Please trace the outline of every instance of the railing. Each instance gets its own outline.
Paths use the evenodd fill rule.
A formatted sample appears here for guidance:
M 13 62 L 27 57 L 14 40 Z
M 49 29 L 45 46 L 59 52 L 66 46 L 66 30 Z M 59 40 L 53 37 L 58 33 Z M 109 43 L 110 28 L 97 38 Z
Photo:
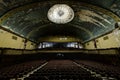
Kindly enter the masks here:
M 7 55 L 16 55 L 29 54 L 43 53 L 46 53 L 44 52 L 49 53 L 55 53 L 60 52 L 67 53 L 65 52 L 70 53 L 77 53 L 75 52 L 79 53 L 92 54 L 110 54 L 110 55 L 114 54 L 112 55 L 116 54 L 120 54 L 120 48 L 116 48 L 104 49 L 94 49 L 90 50 L 84 49 L 64 49 L 66 50 L 62 49 L 60 49 L 54 50 L 56 49 L 49 50 L 45 49 L 41 50 L 43 49 L 39 50 L 40 49 L 28 50 L 16 49 L 6 48 L 0 48 L 0 54 Z

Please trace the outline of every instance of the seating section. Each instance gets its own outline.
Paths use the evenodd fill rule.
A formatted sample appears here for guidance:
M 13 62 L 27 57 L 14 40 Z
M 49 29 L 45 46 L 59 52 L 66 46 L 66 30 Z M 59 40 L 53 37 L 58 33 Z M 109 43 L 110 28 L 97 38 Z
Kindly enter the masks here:
M 116 79 L 120 80 L 120 67 L 118 66 L 116 66 L 105 64 L 92 61 L 84 60 L 76 60 L 74 61 L 81 65 L 87 68 L 100 74 L 103 76 L 107 76 L 116 78 Z
M 45 60 L 40 60 L 36 61 L 26 62 L 19 64 L 18 64 L 11 66 L 0 69 L 0 80 L 10 80 L 14 78 L 14 80 L 19 80 L 20 77 L 23 80 L 120 80 L 120 68 L 115 66 L 103 64 L 104 63 L 93 62 L 95 61 L 79 60 L 73 60 L 75 61 L 69 60 L 51 60 L 46 63 L 47 61 Z M 91 73 L 91 71 L 93 72 L 97 72 L 94 74 L 99 74 L 102 76 L 96 76 Z M 23 77 L 23 76 L 28 74 L 29 72 L 33 71 L 35 71 L 32 73 L 28 75 L 30 76 L 27 76 Z M 111 76 L 111 79 L 104 79 L 101 77 L 106 77 L 110 78 Z M 46 64 L 44 65 L 43 65 L 44 63 Z
M 85 69 L 82 68 L 76 65 L 73 61 L 69 60 L 51 60 L 53 61 L 49 61 L 48 64 L 43 67 L 29 76 L 30 77 L 25 78 L 25 80 L 103 80 L 100 78 L 96 77 L 92 77 L 90 72 L 85 70 Z
M 35 69 L 47 61 L 43 60 L 42 60 L 40 61 L 39 61 L 26 62 L 19 64 L 18 64 L 4 68 L 0 69 L 0 80 L 10 80 L 12 78 L 16 78 L 21 77 L 25 74 L 26 74 L 31 71 Z

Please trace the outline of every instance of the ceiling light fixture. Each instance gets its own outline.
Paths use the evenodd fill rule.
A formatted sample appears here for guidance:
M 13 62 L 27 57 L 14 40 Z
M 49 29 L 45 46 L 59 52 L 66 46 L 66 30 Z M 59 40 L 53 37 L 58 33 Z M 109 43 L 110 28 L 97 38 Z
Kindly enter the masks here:
M 64 24 L 69 22 L 73 20 L 74 16 L 74 12 L 72 8 L 69 6 L 65 4 L 56 4 L 50 8 L 47 15 L 49 20 L 57 24 Z

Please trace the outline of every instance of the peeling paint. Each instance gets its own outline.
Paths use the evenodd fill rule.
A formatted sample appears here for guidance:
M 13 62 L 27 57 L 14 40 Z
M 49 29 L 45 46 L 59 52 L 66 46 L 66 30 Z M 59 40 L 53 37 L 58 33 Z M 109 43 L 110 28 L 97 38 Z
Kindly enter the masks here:
M 26 8 L 25 6 L 19 9 L 17 7 L 18 11 L 16 10 L 11 11 L 9 15 L 9 11 L 7 17 L 3 18 L 5 20 L 3 20 L 1 25 L 5 28 L 10 29 L 12 31 L 19 31 L 15 33 L 18 33 L 19 35 L 23 35 L 25 36 L 29 34 L 29 38 L 35 36 L 38 35 L 29 30 L 34 29 L 39 30 L 36 28 L 39 27 L 39 28 L 44 25 L 44 24 L 49 22 L 46 17 L 47 11 L 49 8 L 49 6 L 51 6 L 57 2 L 55 1 L 49 1 L 45 3 L 37 3 L 37 5 L 35 6 L 32 5 L 30 6 L 26 6 L 29 8 Z M 69 3 L 69 1 L 64 2 L 67 3 L 71 5 L 77 14 L 77 19 L 76 17 L 74 21 L 73 19 L 73 23 L 75 23 L 75 22 L 80 24 L 84 22 L 87 24 L 85 28 L 86 30 L 90 30 L 88 28 L 93 26 L 93 29 L 91 29 L 91 32 L 95 34 L 94 35 L 92 38 L 93 38 L 106 32 L 107 30 L 107 32 L 113 29 L 114 27 L 115 20 L 113 19 L 112 18 L 109 14 L 109 17 L 108 14 L 103 14 L 102 11 L 97 10 L 99 11 L 93 9 L 87 5 L 83 7 L 81 3 Z M 4 4 L 1 6 L 0 4 L 0 13 L 1 15 L 8 10 L 9 10 L 18 6 L 24 5 L 33 2 L 37 0 L 8 0 L 6 1 L 0 0 L 0 3 Z M 109 8 L 113 11 L 120 15 L 120 6 L 117 4 L 120 4 L 120 0 L 117 0 L 119 3 L 115 3 Z M 84 36 L 85 37 L 90 35 L 78 35 L 80 36 Z M 39 26 L 36 27 L 36 23 L 37 25 L 39 22 Z M 83 23 L 80 27 L 84 27 Z M 86 23 L 88 22 L 92 24 L 90 24 Z M 79 20 L 77 20 L 78 18 L 79 15 Z M 79 26 L 78 24 L 77 26 Z M 32 30 L 34 31 L 36 30 Z M 43 34 L 42 32 L 41 34 Z
M 96 17 L 102 20 L 103 20 L 108 23 L 111 24 L 111 22 L 101 16 L 94 12 L 89 10 L 81 10 L 78 12 L 79 18 L 82 22 L 83 21 L 89 22 L 94 24 L 98 26 L 102 26 L 106 28 L 107 26 L 102 23 L 93 17 Z

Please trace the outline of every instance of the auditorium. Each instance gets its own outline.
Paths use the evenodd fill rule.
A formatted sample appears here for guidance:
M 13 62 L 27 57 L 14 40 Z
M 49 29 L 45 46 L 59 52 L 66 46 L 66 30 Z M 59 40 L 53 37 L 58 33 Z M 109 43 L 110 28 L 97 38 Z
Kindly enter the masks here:
M 0 80 L 120 80 L 120 0 L 0 0 Z

